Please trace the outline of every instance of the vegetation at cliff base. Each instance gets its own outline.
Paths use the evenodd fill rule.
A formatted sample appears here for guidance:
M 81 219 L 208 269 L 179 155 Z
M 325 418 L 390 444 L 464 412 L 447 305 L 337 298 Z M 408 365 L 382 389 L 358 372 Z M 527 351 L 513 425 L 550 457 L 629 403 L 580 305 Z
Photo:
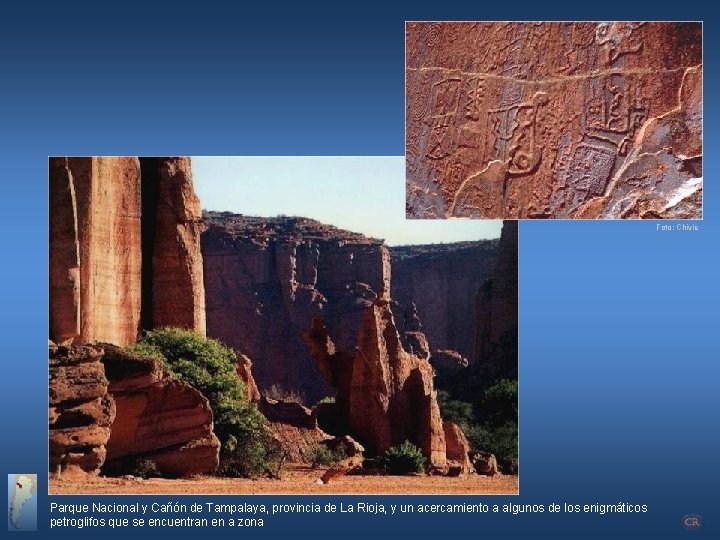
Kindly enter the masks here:
M 438 391 L 438 400 L 443 419 L 451 421 L 461 426 L 470 444 L 471 452 L 485 451 L 495 454 L 503 470 L 509 473 L 516 471 L 518 459 L 518 429 L 517 425 L 518 409 L 518 382 L 514 379 L 499 379 L 479 393 L 479 397 L 473 403 L 455 399 L 450 392 L 443 390 Z
M 156 358 L 162 361 L 167 376 L 187 383 L 197 389 L 209 400 L 214 419 L 214 431 L 222 445 L 218 473 L 231 476 L 255 476 L 263 473 L 277 476 L 284 460 L 279 446 L 271 435 L 267 421 L 254 405 L 248 403 L 245 385 L 237 374 L 237 357 L 234 351 L 216 340 L 207 338 L 188 330 L 170 327 L 147 332 L 137 344 L 131 345 L 127 349 L 134 354 Z
M 391 447 L 381 456 L 380 461 L 384 469 L 391 475 L 400 475 L 412 473 L 423 473 L 426 460 L 419 448 L 406 440 L 400 445 Z
M 309 448 L 306 453 L 305 458 L 310 464 L 313 469 L 323 466 L 331 466 L 345 458 L 346 454 L 342 446 L 335 450 L 332 450 L 327 446 L 321 443 L 316 443 Z

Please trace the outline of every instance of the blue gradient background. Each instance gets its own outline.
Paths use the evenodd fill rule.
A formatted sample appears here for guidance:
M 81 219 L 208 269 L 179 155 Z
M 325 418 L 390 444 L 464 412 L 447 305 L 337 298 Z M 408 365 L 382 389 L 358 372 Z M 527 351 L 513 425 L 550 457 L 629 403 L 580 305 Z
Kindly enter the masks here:
M 4 372 L 0 380 L 3 442 L 0 457 L 5 472 L 45 471 L 47 459 L 46 411 L 47 259 L 47 156 L 52 154 L 395 155 L 404 153 L 404 19 L 705 19 L 705 177 L 705 218 L 698 233 L 656 232 L 654 222 L 522 222 L 520 258 L 521 496 L 460 498 L 469 501 L 531 503 L 632 501 L 650 505 L 645 515 L 410 515 L 391 517 L 298 515 L 273 518 L 251 534 L 273 538 L 301 534 L 364 537 L 377 534 L 427 537 L 454 534 L 504 538 L 647 538 L 720 537 L 717 510 L 719 413 L 718 320 L 719 291 L 716 126 L 720 113 L 713 91 L 719 81 L 717 16 L 681 1 L 673 11 L 649 2 L 586 4 L 573 8 L 540 3 L 487 5 L 412 2 L 406 7 L 389 2 L 318 6 L 273 3 L 227 6 L 208 1 L 188 7 L 157 2 L 102 4 L 77 2 L 43 6 L 30 2 L 4 5 L 0 23 L 0 147 L 3 153 L 2 314 Z M 39 529 L 47 531 L 48 501 L 44 476 L 39 487 Z M 682 515 L 703 514 L 705 527 L 692 533 L 681 529 Z M 67 529 L 57 537 L 97 534 Z M 91 501 L 82 497 L 56 497 L 57 502 Z M 109 536 L 127 535 L 129 531 L 104 531 Z M 148 529 L 131 533 L 139 537 L 155 532 Z M 371 498 L 395 503 L 409 499 Z M 252 498 L 253 503 L 278 499 Z

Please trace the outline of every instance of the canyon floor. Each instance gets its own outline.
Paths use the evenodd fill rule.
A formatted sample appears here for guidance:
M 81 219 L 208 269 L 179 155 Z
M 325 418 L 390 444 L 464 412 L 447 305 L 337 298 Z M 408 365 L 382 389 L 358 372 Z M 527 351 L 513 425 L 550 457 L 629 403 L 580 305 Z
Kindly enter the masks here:
M 141 495 L 164 494 L 182 495 L 201 494 L 239 495 L 302 494 L 320 495 L 327 494 L 396 494 L 400 495 L 415 494 L 449 495 L 456 494 L 498 494 L 513 495 L 518 493 L 518 476 L 500 475 L 489 477 L 474 474 L 460 477 L 351 475 L 338 479 L 327 485 L 317 483 L 325 469 L 311 469 L 305 466 L 291 465 L 286 470 L 281 479 L 245 479 L 205 476 L 201 476 L 188 479 L 134 479 L 103 477 L 49 479 L 49 494 L 124 494 Z

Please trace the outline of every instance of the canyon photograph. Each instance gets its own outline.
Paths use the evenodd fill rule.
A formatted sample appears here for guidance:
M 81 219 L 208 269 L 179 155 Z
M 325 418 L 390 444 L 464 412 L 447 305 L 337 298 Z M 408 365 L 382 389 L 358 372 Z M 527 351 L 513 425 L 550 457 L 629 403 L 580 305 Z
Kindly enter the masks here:
M 49 157 L 49 493 L 57 494 L 517 494 L 519 489 L 518 426 L 518 221 L 405 219 L 404 158 L 164 157 Z
M 703 117 L 702 80 L 702 22 L 429 22 L 406 22 L 405 104 L 406 108 L 406 217 L 422 219 L 472 218 L 477 219 L 702 219 L 703 203 L 702 145 Z

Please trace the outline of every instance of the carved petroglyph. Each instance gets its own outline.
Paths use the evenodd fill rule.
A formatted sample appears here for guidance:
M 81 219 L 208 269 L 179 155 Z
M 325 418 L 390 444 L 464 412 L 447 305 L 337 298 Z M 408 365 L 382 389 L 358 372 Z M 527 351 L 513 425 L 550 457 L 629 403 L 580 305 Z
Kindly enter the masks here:
M 628 85 L 622 74 L 615 73 L 604 80 L 591 82 L 591 90 L 592 94 L 586 105 L 586 134 L 591 137 L 610 142 L 617 147 L 619 155 L 623 156 L 627 154 L 628 147 L 631 143 L 636 132 L 648 118 L 650 106 L 649 100 L 643 97 L 641 87 Z
M 611 23 L 603 22 L 596 25 L 596 42 L 602 49 L 604 56 L 604 63 L 607 65 L 612 65 L 621 57 L 625 55 L 637 53 L 642 49 L 643 44 L 640 37 L 636 34 L 636 30 L 643 26 L 646 23 L 616 22 Z
M 695 23 L 575 22 L 567 23 L 407 23 L 406 111 L 407 215 L 415 218 L 482 217 L 482 218 L 575 217 L 581 210 L 587 216 L 589 202 L 606 197 L 623 165 L 635 155 L 647 126 L 681 107 L 681 89 L 687 70 L 702 71 L 702 27 Z M 676 115 L 663 126 L 672 140 L 700 140 L 701 113 Z M 644 171 L 622 181 L 648 190 L 649 184 L 638 179 L 651 178 L 659 182 L 658 194 L 665 192 L 661 171 Z M 701 111 L 701 91 L 691 92 L 690 111 Z M 639 217 L 625 210 L 612 217 Z M 685 167 L 691 171 L 701 171 L 701 165 Z M 675 155 L 672 144 L 664 149 L 670 155 Z M 701 149 L 691 155 L 700 162 Z M 652 160 L 660 168 L 666 161 Z M 689 214 L 700 215 L 700 206 Z
M 433 47 L 438 43 L 441 38 L 442 34 L 442 24 L 431 24 L 429 28 L 428 34 L 428 38 L 427 43 L 428 47 Z
M 602 194 L 611 174 L 616 155 L 614 151 L 605 147 L 581 143 L 576 147 L 572 163 L 568 170 L 568 175 L 566 183 L 573 193 L 571 204 L 575 206 L 584 201 L 590 196 Z
M 515 118 L 515 125 L 511 135 L 508 153 L 508 173 L 512 175 L 521 175 L 529 173 L 536 169 L 540 161 L 542 153 L 542 147 L 536 140 L 536 118 L 539 106 L 548 104 L 547 94 L 543 92 L 537 92 L 531 102 L 518 106 Z
M 432 85 L 432 94 L 431 115 L 424 120 L 430 127 L 429 141 L 426 156 L 431 159 L 441 159 L 453 153 L 457 147 L 457 130 L 454 124 L 459 103 L 461 82 L 459 77 L 445 79 Z
M 467 91 L 467 99 L 465 105 L 465 117 L 470 120 L 476 121 L 480 120 L 481 114 L 481 109 L 480 107 L 484 89 L 482 77 L 469 77 L 466 82 L 468 90 Z

